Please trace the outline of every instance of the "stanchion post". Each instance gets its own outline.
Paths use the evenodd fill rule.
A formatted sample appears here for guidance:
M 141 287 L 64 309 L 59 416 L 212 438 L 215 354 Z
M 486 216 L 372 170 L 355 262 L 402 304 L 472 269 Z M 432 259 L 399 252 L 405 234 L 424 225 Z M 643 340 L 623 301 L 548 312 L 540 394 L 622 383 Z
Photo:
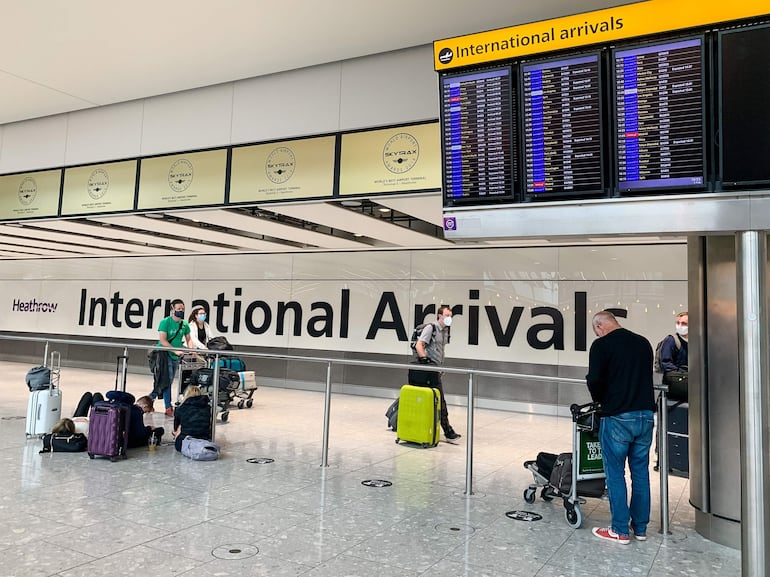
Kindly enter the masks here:
M 473 494 L 472 485 L 473 457 L 473 438 L 474 416 L 474 376 L 471 371 L 468 376 L 467 410 L 466 453 L 466 473 L 465 494 L 469 496 Z
M 658 462 L 660 485 L 660 531 L 663 535 L 667 535 L 671 534 L 669 527 L 669 477 L 668 440 L 668 420 L 667 399 L 668 385 L 656 385 L 655 388 L 660 391 L 658 413 Z
M 213 371 L 213 389 L 211 431 L 211 440 L 215 442 L 216 430 L 217 411 L 219 404 L 219 355 L 217 352 L 215 355 Z
M 331 388 L 331 384 L 332 366 L 331 362 L 327 362 L 327 368 L 325 394 L 324 420 L 323 431 L 322 463 L 321 464 L 322 467 L 328 467 L 329 428 L 330 422 L 330 410 Z

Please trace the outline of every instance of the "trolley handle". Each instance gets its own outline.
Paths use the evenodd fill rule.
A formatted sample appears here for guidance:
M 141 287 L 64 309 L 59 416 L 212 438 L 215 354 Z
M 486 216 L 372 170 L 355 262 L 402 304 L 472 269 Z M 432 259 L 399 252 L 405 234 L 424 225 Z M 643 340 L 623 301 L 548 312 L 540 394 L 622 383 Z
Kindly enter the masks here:
M 584 417 L 589 414 L 598 412 L 602 409 L 600 403 L 596 402 L 590 402 L 582 405 L 574 404 L 570 405 L 570 410 L 572 417 L 573 422 L 577 422 L 580 418 Z

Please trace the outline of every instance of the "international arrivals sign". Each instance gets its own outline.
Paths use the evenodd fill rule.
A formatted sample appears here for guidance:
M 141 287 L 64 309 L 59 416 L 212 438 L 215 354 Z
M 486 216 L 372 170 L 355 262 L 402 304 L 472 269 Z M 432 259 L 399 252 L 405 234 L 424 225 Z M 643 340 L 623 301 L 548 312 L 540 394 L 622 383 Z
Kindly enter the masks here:
M 434 41 L 434 67 L 439 72 L 462 67 L 482 64 L 560 50 L 698 27 L 767 15 L 770 10 L 770 3 L 766 0 L 744 0 L 729 2 L 718 0 L 647 0 L 607 9 L 441 40 Z

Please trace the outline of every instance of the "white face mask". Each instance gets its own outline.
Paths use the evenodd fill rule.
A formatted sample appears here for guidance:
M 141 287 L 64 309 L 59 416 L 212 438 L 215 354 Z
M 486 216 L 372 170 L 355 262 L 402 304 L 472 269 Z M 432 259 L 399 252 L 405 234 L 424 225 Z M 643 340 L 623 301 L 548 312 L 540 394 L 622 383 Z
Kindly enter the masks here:
M 685 338 L 688 334 L 688 326 L 686 325 L 677 324 L 676 327 L 676 332 L 681 336 L 685 336 Z
M 445 317 L 447 316 L 443 317 L 443 324 L 448 327 L 449 326 L 451 326 L 452 322 L 452 317 Z

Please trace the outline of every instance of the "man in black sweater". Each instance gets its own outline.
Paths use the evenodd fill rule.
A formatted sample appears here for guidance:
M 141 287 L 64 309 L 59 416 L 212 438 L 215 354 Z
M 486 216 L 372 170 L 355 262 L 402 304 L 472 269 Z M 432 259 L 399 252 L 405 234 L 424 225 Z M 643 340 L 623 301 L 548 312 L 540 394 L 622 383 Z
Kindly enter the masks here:
M 593 529 L 593 534 L 602 539 L 622 544 L 630 543 L 629 525 L 637 540 L 645 541 L 650 512 L 649 455 L 652 439 L 655 406 L 653 386 L 653 348 L 647 339 L 620 326 L 614 315 L 606 310 L 593 316 L 593 330 L 598 338 L 592 343 L 589 354 L 589 369 L 586 381 L 593 400 L 601 404 L 600 438 L 612 519 L 611 527 Z M 632 486 L 630 505 L 628 500 L 625 476 L 625 463 L 628 459 Z

